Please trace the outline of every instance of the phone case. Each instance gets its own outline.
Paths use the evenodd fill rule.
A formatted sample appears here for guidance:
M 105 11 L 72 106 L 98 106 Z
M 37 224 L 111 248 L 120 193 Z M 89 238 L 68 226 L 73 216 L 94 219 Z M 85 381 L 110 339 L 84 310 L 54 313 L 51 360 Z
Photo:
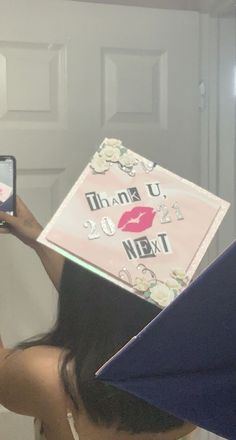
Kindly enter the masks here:
M 3 209 L 4 205 L 6 205 L 7 201 L 11 196 L 12 198 L 12 209 L 13 215 L 16 215 L 16 160 L 14 156 L 4 155 L 5 156 L 0 156 L 0 162 L 4 161 L 8 159 L 12 160 L 12 167 L 13 165 L 12 171 L 13 175 L 12 176 L 12 185 L 10 185 L 0 180 L 0 210 Z M 0 227 L 3 227 L 5 224 L 5 222 L 0 222 Z M 8 209 L 4 209 L 5 212 Z M 1 180 L 1 175 L 0 178 Z

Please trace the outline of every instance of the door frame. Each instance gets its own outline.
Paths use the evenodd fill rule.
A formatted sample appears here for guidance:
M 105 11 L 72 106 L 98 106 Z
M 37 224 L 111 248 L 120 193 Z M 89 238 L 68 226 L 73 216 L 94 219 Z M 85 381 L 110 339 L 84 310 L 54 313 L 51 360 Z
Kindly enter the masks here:
M 207 263 L 211 261 L 231 243 L 235 234 L 236 226 L 236 205 L 235 201 L 236 195 L 235 179 L 236 169 L 235 162 L 236 158 L 235 147 L 236 123 L 235 125 L 236 96 L 233 96 L 233 85 L 236 78 L 236 72 L 235 68 L 236 62 L 236 17 L 214 17 L 207 14 L 200 14 L 200 87 L 199 94 L 200 106 L 201 172 L 200 181 L 201 185 L 210 191 L 231 202 L 231 206 L 222 225 L 211 246 L 206 257 Z

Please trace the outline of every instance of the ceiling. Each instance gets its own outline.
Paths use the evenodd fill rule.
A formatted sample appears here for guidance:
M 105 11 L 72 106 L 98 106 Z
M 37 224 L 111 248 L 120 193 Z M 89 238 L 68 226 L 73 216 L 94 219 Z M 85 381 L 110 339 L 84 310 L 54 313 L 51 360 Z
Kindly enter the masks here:
M 190 10 L 202 12 L 209 12 L 217 15 L 232 14 L 236 12 L 236 0 L 73 0 L 76 1 L 80 1 L 92 3 L 98 3 L 111 4 L 131 6 L 136 6 L 157 8 L 164 9 L 186 10 Z

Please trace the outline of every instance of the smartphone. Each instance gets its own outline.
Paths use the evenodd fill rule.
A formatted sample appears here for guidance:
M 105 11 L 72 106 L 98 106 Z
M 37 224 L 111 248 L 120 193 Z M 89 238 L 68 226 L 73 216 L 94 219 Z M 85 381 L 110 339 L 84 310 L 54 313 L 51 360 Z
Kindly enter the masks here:
M 16 215 L 16 160 L 14 156 L 4 155 L 6 156 L 0 156 L 0 211 L 4 211 L 11 215 Z M 6 222 L 0 221 L 0 227 L 6 226 Z

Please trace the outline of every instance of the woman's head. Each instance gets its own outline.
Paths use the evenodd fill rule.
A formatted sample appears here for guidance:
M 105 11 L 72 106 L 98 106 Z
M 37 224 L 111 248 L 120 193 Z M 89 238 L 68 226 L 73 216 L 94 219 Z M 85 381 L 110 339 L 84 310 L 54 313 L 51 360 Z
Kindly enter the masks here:
M 95 372 L 160 312 L 157 307 L 125 291 L 105 280 L 71 262 L 66 261 L 62 277 L 59 299 L 58 316 L 56 324 L 50 333 L 38 340 L 21 346 L 45 344 L 63 347 L 65 351 L 59 367 L 62 380 L 66 391 L 72 399 L 77 409 L 83 409 L 92 423 L 98 426 L 132 434 L 149 433 L 167 433 L 176 430 L 181 433 L 184 428 L 184 422 L 152 406 L 140 399 L 123 391 L 119 390 L 96 379 Z M 75 379 L 73 383 L 66 367 L 73 359 Z

